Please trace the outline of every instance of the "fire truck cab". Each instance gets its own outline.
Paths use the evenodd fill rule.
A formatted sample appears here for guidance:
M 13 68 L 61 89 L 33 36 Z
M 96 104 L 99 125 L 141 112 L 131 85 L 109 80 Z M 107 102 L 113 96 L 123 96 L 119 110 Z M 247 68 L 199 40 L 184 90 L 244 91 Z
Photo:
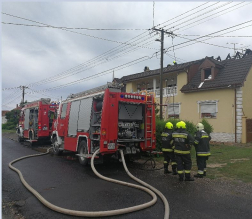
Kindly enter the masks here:
M 155 115 L 154 96 L 147 94 L 143 95 L 123 92 L 112 84 L 108 84 L 108 87 L 103 91 L 90 94 L 86 92 L 81 93 L 71 96 L 60 104 L 58 116 L 54 124 L 55 129 L 52 134 L 52 141 L 54 154 L 60 154 L 63 150 L 76 152 L 81 164 L 85 165 L 89 162 L 92 155 L 98 148 L 100 151 L 100 160 L 105 155 L 113 155 L 119 157 L 118 149 L 123 149 L 125 155 L 135 155 L 144 152 L 154 150 L 156 146 L 155 123 Z
M 32 144 L 32 142 L 41 141 L 50 141 L 50 137 L 53 129 L 52 124 L 53 126 L 53 120 L 55 119 L 58 106 L 58 104 L 54 103 L 50 103 L 51 99 L 49 98 L 41 98 L 41 99 L 28 103 L 23 107 L 20 114 L 19 123 L 17 129 L 18 139 L 20 142 L 26 140 L 30 141 Z

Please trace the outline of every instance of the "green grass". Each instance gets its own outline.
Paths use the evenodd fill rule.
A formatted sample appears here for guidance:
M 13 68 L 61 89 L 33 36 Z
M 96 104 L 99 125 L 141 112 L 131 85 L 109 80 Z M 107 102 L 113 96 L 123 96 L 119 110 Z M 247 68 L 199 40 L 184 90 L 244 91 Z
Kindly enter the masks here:
M 2 133 L 15 133 L 16 132 L 15 128 L 14 130 L 10 130 L 2 129 Z
M 212 154 L 209 158 L 207 162 L 207 178 L 213 179 L 222 178 L 227 178 L 236 181 L 240 181 L 248 183 L 252 183 L 252 176 L 251 172 L 252 162 L 252 144 L 236 145 L 224 145 L 218 144 L 220 145 L 211 145 L 211 154 Z M 191 155 L 193 163 L 192 170 L 197 172 L 197 168 L 196 161 L 195 150 L 192 146 Z M 158 157 L 160 158 L 154 158 L 159 162 L 163 162 L 163 157 Z

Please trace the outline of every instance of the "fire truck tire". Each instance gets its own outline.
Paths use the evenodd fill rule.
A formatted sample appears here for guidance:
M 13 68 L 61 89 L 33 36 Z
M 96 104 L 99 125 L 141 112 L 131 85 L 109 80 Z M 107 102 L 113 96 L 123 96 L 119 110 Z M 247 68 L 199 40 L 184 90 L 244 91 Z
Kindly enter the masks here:
M 23 138 L 19 136 L 18 137 L 18 141 L 19 143 L 23 142 Z
M 57 137 L 55 136 L 54 138 L 53 136 L 52 143 L 53 148 L 52 146 L 53 150 L 53 154 L 56 155 L 61 155 L 63 151 L 61 150 L 59 150 L 59 146 L 56 146 L 55 143 L 57 141 Z
M 79 147 L 78 148 L 78 154 L 82 155 L 80 156 L 79 157 L 79 163 L 84 166 L 87 166 L 88 162 L 88 158 L 84 157 L 83 156 L 83 155 L 88 154 L 88 150 L 86 141 L 84 140 L 83 139 L 80 143 Z

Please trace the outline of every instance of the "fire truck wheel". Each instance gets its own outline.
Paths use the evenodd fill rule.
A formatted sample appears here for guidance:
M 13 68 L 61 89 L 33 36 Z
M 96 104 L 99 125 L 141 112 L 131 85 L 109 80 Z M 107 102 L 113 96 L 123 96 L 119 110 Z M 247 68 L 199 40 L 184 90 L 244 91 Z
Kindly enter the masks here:
M 81 165 L 86 166 L 88 163 L 88 158 L 82 156 L 88 154 L 87 144 L 85 140 L 82 140 L 80 143 L 78 150 L 78 154 L 80 155 L 79 157 L 79 161 Z
M 56 146 L 57 137 L 56 136 L 52 139 L 53 153 L 54 155 L 58 155 L 62 154 L 62 150 L 59 150 L 59 146 L 57 144 Z
M 19 143 L 23 142 L 23 138 L 19 136 L 18 137 L 18 141 Z

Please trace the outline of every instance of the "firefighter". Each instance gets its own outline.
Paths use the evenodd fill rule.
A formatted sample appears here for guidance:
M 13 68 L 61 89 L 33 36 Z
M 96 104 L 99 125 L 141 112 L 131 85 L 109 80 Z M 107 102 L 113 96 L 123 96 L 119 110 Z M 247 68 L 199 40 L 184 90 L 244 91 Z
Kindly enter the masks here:
M 203 176 L 206 176 L 206 162 L 211 154 L 210 151 L 209 141 L 211 140 L 211 136 L 207 134 L 204 130 L 204 126 L 202 123 L 198 123 L 196 127 L 197 128 L 197 132 L 195 134 L 195 139 L 194 143 L 196 152 L 196 158 L 197 162 L 198 172 L 194 177 L 201 178 L 203 178 Z
M 185 181 L 194 181 L 193 177 L 192 179 L 190 173 L 192 166 L 191 156 L 190 153 L 191 145 L 193 145 L 194 141 L 193 137 L 186 131 L 186 123 L 183 121 L 179 121 L 176 125 L 177 130 L 172 133 L 172 138 L 174 141 L 174 146 L 175 146 L 174 150 L 175 156 L 177 163 L 177 170 L 179 177 L 179 181 L 183 181 L 184 179 L 184 172 L 185 174 Z
M 177 175 L 177 164 L 175 159 L 173 143 L 172 139 L 173 125 L 170 121 L 165 124 L 165 128 L 161 135 L 162 141 L 162 150 L 164 158 L 164 174 L 169 173 L 173 173 L 173 175 Z M 169 162 L 171 161 L 172 168 L 172 172 L 168 170 Z

